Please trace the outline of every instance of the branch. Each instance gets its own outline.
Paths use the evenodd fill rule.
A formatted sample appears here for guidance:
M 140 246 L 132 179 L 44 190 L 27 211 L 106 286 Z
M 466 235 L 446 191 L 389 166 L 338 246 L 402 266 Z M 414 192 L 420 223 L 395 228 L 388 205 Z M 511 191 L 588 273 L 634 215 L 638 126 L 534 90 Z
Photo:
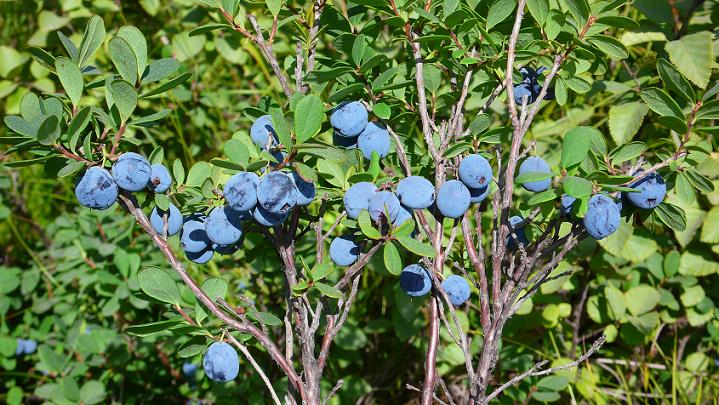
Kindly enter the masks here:
M 270 392 L 272 398 L 277 405 L 282 405 L 282 404 L 273 387 L 270 381 L 262 369 L 256 361 L 245 345 L 237 341 L 235 337 L 228 333 L 227 338 L 244 354 L 247 359 L 251 364 L 265 384 L 267 388 Z
M 375 244 L 368 252 L 361 256 L 359 258 L 354 264 L 347 269 L 345 274 L 334 286 L 334 288 L 341 290 L 353 279 L 354 275 L 363 269 L 365 265 L 369 262 L 371 258 L 383 244 L 381 242 Z
M 523 373 L 515 377 L 492 392 L 486 399 L 487 403 L 498 396 L 503 391 L 515 385 L 526 378 L 530 377 L 547 375 L 559 371 L 574 367 L 585 361 L 601 347 L 605 341 L 604 334 L 596 340 L 588 351 L 576 360 L 564 365 L 547 369 L 541 371 L 537 371 L 547 363 L 547 360 L 540 361 L 531 368 Z
M 323 405 L 327 405 L 331 399 L 336 393 L 343 385 L 344 381 L 343 379 L 339 379 L 336 384 L 329 393 L 323 402 Z
M 439 319 L 437 298 L 433 293 L 430 299 L 430 311 L 429 342 L 425 362 L 425 375 L 421 397 L 421 405 L 431 405 L 432 399 L 435 395 L 434 391 L 437 377 L 436 374 L 436 357 L 439 344 Z

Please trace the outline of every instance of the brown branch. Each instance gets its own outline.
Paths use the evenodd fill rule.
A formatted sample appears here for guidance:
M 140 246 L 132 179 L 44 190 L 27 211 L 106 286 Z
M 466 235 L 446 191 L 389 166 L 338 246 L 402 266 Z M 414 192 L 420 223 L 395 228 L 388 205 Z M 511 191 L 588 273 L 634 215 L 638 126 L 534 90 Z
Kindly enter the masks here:
M 283 405 L 276 393 L 269 379 L 262 369 L 251 354 L 246 346 L 238 341 L 235 337 L 228 333 L 226 338 L 239 349 L 247 359 L 253 367 L 265 384 L 265 385 L 270 392 L 272 398 L 276 405 Z

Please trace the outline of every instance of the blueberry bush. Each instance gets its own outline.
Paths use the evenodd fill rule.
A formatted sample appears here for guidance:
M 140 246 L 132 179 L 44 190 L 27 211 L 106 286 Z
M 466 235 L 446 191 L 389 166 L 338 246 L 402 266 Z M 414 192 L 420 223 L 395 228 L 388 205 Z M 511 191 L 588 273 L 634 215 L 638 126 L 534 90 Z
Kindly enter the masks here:
M 0 398 L 8 403 L 151 403 L 156 402 L 314 404 L 368 403 L 475 404 L 502 403 L 713 403 L 719 395 L 717 276 L 719 155 L 715 152 L 719 113 L 719 5 L 699 0 L 461 0 L 430 1 L 376 0 L 242 3 L 238 0 L 37 1 L 1 3 L 0 94 L 4 126 L 0 130 L 0 384 Z

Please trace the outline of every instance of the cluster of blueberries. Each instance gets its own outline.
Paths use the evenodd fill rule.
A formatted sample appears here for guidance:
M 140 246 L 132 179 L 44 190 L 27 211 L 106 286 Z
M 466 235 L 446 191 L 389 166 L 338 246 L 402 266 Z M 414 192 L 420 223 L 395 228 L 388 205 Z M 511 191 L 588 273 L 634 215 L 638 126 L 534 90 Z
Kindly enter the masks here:
M 385 157 L 390 151 L 391 145 L 389 132 L 382 124 L 369 121 L 368 113 L 364 105 L 360 101 L 343 102 L 335 107 L 330 117 L 330 122 L 334 130 L 333 141 L 335 145 L 350 148 L 359 148 L 366 159 L 371 159 L 372 152 L 376 152 L 380 158 Z
M 621 200 L 617 200 L 606 194 L 597 194 L 590 198 L 587 210 L 583 219 L 584 226 L 590 236 L 597 240 L 602 239 L 612 234 L 618 229 L 621 219 L 622 201 L 628 202 L 641 209 L 653 209 L 662 203 L 666 194 L 666 185 L 662 177 L 658 173 L 654 172 L 628 185 L 637 191 L 622 193 Z M 519 168 L 519 174 L 530 172 L 550 173 L 551 169 L 545 161 L 538 157 L 529 157 L 523 161 Z M 522 186 L 529 191 L 537 193 L 547 190 L 551 184 L 551 179 L 547 179 L 524 183 Z M 577 198 L 564 194 L 561 199 L 560 213 L 567 217 L 571 217 L 572 207 Z M 523 230 L 514 230 L 520 242 L 528 243 Z M 513 227 L 523 222 L 523 218 L 516 216 L 509 219 Z
M 521 105 L 525 96 L 527 99 L 527 105 L 535 102 L 538 97 L 542 87 L 538 82 L 538 76 L 548 69 L 545 67 L 541 67 L 535 71 L 532 67 L 527 66 L 520 69 L 523 79 L 520 83 L 514 85 L 514 100 L 517 105 Z M 554 98 L 554 89 L 548 89 L 544 99 L 549 100 Z
M 16 345 L 17 343 L 15 354 L 16 356 L 32 354 L 36 351 L 38 345 L 36 341 L 31 339 L 25 339 L 20 338 L 16 339 Z
M 167 211 L 156 207 L 151 211 L 149 219 L 155 231 L 162 235 L 171 236 L 180 232 L 181 244 L 188 259 L 199 264 L 207 263 L 216 253 L 227 255 L 236 252 L 243 234 L 243 222 L 253 220 L 263 226 L 269 227 L 281 224 L 295 206 L 308 206 L 315 197 L 316 191 L 314 183 L 306 181 L 293 171 L 271 171 L 261 177 L 251 172 L 238 172 L 224 184 L 224 205 L 215 207 L 208 214 L 196 213 L 184 217 L 178 207 L 170 202 Z M 88 169 L 76 186 L 75 195 L 82 206 L 98 209 L 108 209 L 118 198 L 118 188 L 132 192 L 141 191 L 146 188 L 154 192 L 162 193 L 168 190 L 172 182 L 169 172 L 163 164 L 152 165 L 141 155 L 130 152 L 121 154 L 110 170 L 95 166 Z M 256 120 L 251 129 L 252 140 L 263 148 L 274 148 L 268 140 L 274 132 L 267 115 Z

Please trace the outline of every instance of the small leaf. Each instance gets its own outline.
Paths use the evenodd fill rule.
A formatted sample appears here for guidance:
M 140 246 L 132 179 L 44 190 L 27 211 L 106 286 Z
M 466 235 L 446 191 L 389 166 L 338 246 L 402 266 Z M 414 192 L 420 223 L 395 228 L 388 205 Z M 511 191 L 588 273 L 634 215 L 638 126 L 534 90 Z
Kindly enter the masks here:
M 66 36 L 62 32 L 58 31 L 57 34 L 63 46 L 74 63 L 78 64 L 78 50 L 74 43 Z
M 322 295 L 337 299 L 341 298 L 342 296 L 342 292 L 332 286 L 326 284 L 321 282 L 317 282 L 313 285 L 322 293 Z
M 66 57 L 58 57 L 55 61 L 55 69 L 61 83 L 71 101 L 74 107 L 78 105 L 84 88 L 84 84 L 81 71 L 76 64 Z
M 380 239 L 382 235 L 378 230 L 374 228 L 372 221 L 367 210 L 362 210 L 359 215 L 357 219 L 358 224 L 363 234 L 369 238 L 374 240 Z
M 613 59 L 618 60 L 624 59 L 628 57 L 627 50 L 621 42 L 614 38 L 602 35 L 594 35 L 586 39 L 598 48 L 608 56 Z
M 189 72 L 186 72 L 176 77 L 147 92 L 143 93 L 139 98 L 146 98 L 163 93 L 178 86 L 188 80 L 193 74 Z
M 140 287 L 147 295 L 161 301 L 179 306 L 182 301 L 179 290 L 175 281 L 167 272 L 157 267 L 149 267 L 140 271 L 137 276 Z
M 303 143 L 315 136 L 319 132 L 325 115 L 322 100 L 316 95 L 311 94 L 303 97 L 299 100 L 294 111 L 294 126 L 297 143 Z
M 335 266 L 329 263 L 323 263 L 315 267 L 311 272 L 311 280 L 318 281 L 326 277 L 331 274 L 335 271 Z
M 672 116 L 680 119 L 685 120 L 683 112 L 674 100 L 664 91 L 658 88 L 646 88 L 640 94 L 642 99 L 653 111 L 662 116 Z
M 114 37 L 109 42 L 108 47 L 110 56 L 114 65 L 122 78 L 134 86 L 138 80 L 138 71 L 137 58 L 129 43 L 124 39 L 120 37 Z
M 45 118 L 42 122 L 38 130 L 37 136 L 38 142 L 44 145 L 51 145 L 56 141 L 59 136 L 58 125 L 59 127 L 59 121 L 56 116 L 52 115 Z
M 549 5 L 547 0 L 527 0 L 527 6 L 531 15 L 540 25 L 544 25 L 548 15 L 549 11 Z
M 98 48 L 102 45 L 106 32 L 102 17 L 95 15 L 90 18 L 86 26 L 84 34 L 80 44 L 79 54 L 78 56 L 79 66 L 84 66 L 86 61 L 91 58 Z
M 543 180 L 554 177 L 557 174 L 554 172 L 525 172 L 515 177 L 515 182 L 518 184 L 522 184 L 530 182 L 534 182 Z
M 170 202 L 168 196 L 162 193 L 157 193 L 155 194 L 154 195 L 154 199 L 155 203 L 159 209 L 163 211 L 167 211 L 169 207 Z
M 144 337 L 150 336 L 161 333 L 167 331 L 171 328 L 179 325 L 185 321 L 180 320 L 181 319 L 175 319 L 171 319 L 155 322 L 145 324 L 133 325 L 126 328 L 126 333 L 133 336 Z
M 639 142 L 631 142 L 622 146 L 610 154 L 610 159 L 614 165 L 626 162 L 631 160 L 639 156 L 646 151 L 647 147 L 645 143 Z
M 566 169 L 579 164 L 585 159 L 588 154 L 592 139 L 595 133 L 600 132 L 596 129 L 591 127 L 577 127 L 570 130 L 564 135 L 562 147 L 561 163 L 561 167 Z
M 660 294 L 656 289 L 648 285 L 644 285 L 643 284 L 632 288 L 625 293 L 627 308 L 633 315 L 640 315 L 650 311 L 656 307 L 660 300 Z
M 496 0 L 489 9 L 487 14 L 486 25 L 486 30 L 488 31 L 495 26 L 503 21 L 512 14 L 512 12 L 516 6 L 516 0 Z
M 664 202 L 656 207 L 653 211 L 661 221 L 674 230 L 678 232 L 682 232 L 686 229 L 687 221 L 686 214 L 682 208 L 666 202 Z
M 431 258 L 435 257 L 435 252 L 434 248 L 430 245 L 419 241 L 409 236 L 402 235 L 398 235 L 397 239 L 403 247 L 411 252 L 416 254 L 420 256 Z
M 400 255 L 396 247 L 392 242 L 384 243 L 383 250 L 383 256 L 385 267 L 389 273 L 395 275 L 399 275 L 402 270 L 402 263 Z
M 147 43 L 145 38 L 141 31 L 136 26 L 124 26 L 119 29 L 117 36 L 125 40 L 132 50 L 136 58 L 137 72 L 137 78 L 141 77 L 144 72 L 147 65 Z
M 592 182 L 588 180 L 581 178 L 573 176 L 569 176 L 563 179 L 563 187 L 566 193 L 571 196 L 578 198 L 586 198 L 592 194 L 593 186 Z
M 675 41 L 666 42 L 665 49 L 669 55 L 671 61 L 684 76 L 699 87 L 703 89 L 708 85 L 711 74 L 712 67 L 715 62 L 715 57 L 713 54 L 713 34 L 709 31 L 706 30 L 686 35 Z
M 180 68 L 180 64 L 175 58 L 165 58 L 154 61 L 148 65 L 143 74 L 141 79 L 143 83 L 151 83 L 165 79 L 176 72 Z
M 117 107 L 122 123 L 127 121 L 135 109 L 137 104 L 137 94 L 134 87 L 128 82 L 121 80 L 115 80 L 110 85 L 110 92 L 112 96 L 114 104 Z
M 183 184 L 185 180 L 185 171 L 182 163 L 180 159 L 175 159 L 173 163 L 172 172 L 173 170 L 173 176 L 175 181 L 179 186 L 179 184 Z
M 224 145 L 224 151 L 227 157 L 233 162 L 238 163 L 245 166 L 249 163 L 249 150 L 245 144 L 241 141 L 237 139 L 229 139 Z
M 292 146 L 291 134 L 287 123 L 284 117 L 282 110 L 278 108 L 273 108 L 269 111 L 272 118 L 272 123 L 279 140 L 282 145 L 289 151 Z
M 380 118 L 386 120 L 390 118 L 391 116 L 391 110 L 389 106 L 385 103 L 378 103 L 373 106 L 372 110 L 375 115 Z
M 19 134 L 27 137 L 36 138 L 37 136 L 39 126 L 34 125 L 19 116 L 9 115 L 5 116 L 3 120 L 6 126 L 13 131 Z
M 693 88 L 690 84 L 673 65 L 664 59 L 660 59 L 657 63 L 657 69 L 662 80 L 666 86 L 675 92 L 684 97 L 685 100 L 692 103 L 696 100 L 696 95 Z
M 355 65 L 359 67 L 362 63 L 363 58 L 367 48 L 366 39 L 365 34 L 360 34 L 355 37 L 353 44 L 352 51 L 352 59 Z
M 315 184 L 318 180 L 317 174 L 314 169 L 307 165 L 303 163 L 297 162 L 292 162 L 292 166 L 296 171 L 299 176 L 304 180 Z
M 612 105 L 609 110 L 608 124 L 612 138 L 617 145 L 621 145 L 631 140 L 637 132 L 641 126 L 645 116 L 649 110 L 646 104 L 638 102 L 628 102 L 630 103 Z
M 71 121 L 68 129 L 67 134 L 68 139 L 78 139 L 83 130 L 87 127 L 91 117 L 91 107 L 85 107 L 79 111 L 75 117 Z M 70 143 L 73 144 L 72 140 Z

